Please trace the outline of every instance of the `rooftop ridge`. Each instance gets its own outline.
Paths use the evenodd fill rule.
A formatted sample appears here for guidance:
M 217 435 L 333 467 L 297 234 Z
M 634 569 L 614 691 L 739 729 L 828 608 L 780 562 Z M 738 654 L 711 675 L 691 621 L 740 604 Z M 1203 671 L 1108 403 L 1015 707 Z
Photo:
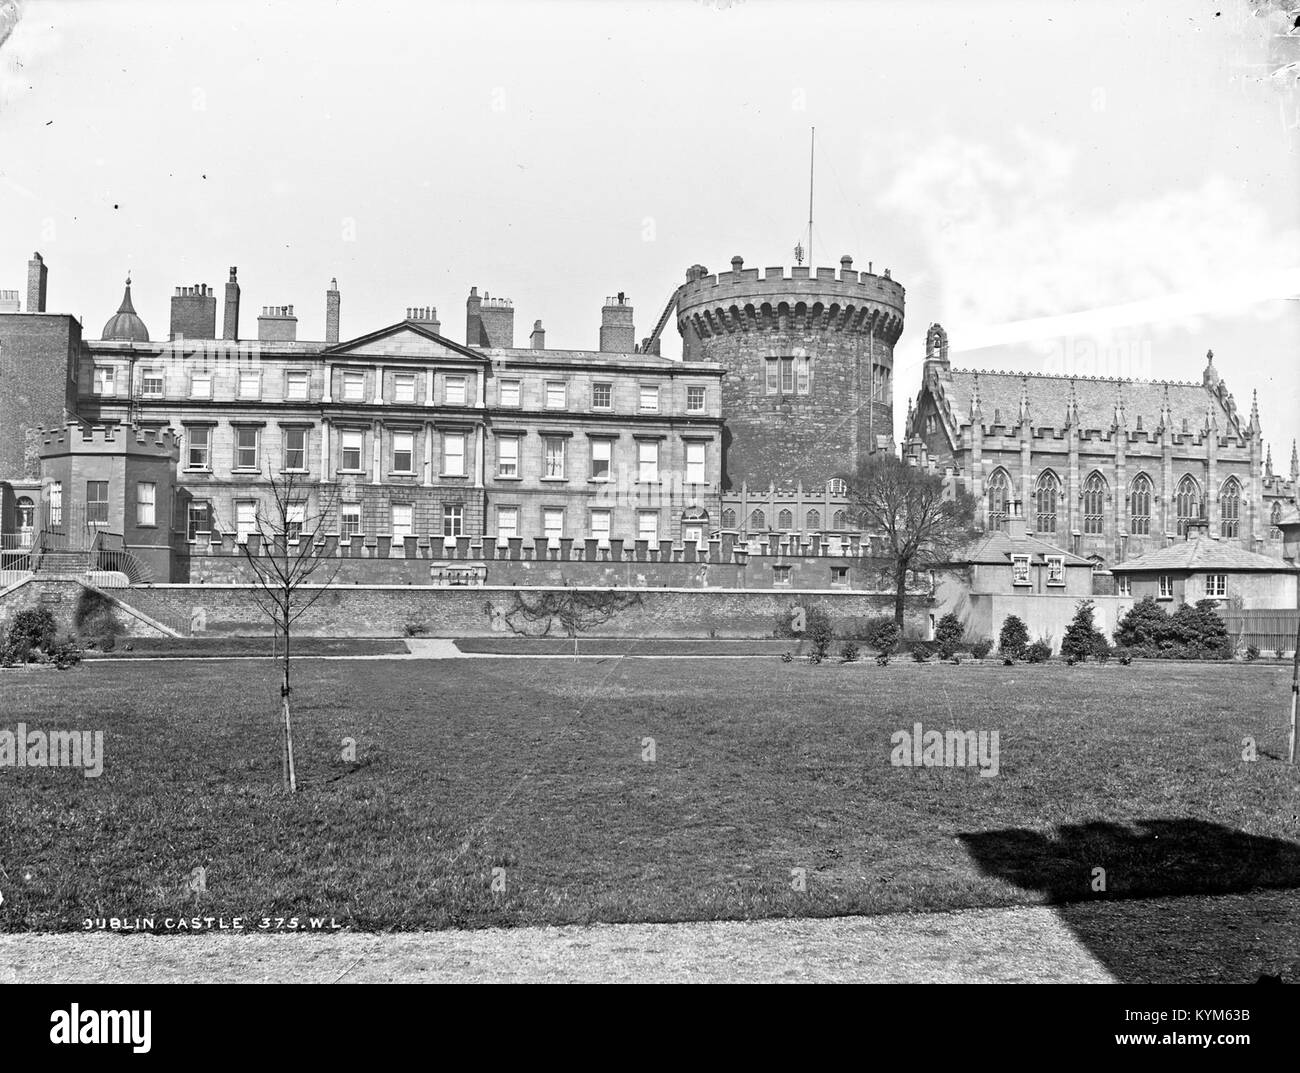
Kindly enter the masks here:
M 953 368 L 950 372 L 984 376 L 1002 376 L 1018 378 L 1052 379 L 1066 381 L 1089 381 L 1094 382 L 1143 384 L 1157 386 L 1186 386 L 1204 388 L 1203 382 L 1192 381 L 1149 379 L 1115 376 L 1097 376 L 1077 374 L 1072 375 L 1066 374 L 1034 372 L 1023 372 L 1014 370 L 998 369 Z

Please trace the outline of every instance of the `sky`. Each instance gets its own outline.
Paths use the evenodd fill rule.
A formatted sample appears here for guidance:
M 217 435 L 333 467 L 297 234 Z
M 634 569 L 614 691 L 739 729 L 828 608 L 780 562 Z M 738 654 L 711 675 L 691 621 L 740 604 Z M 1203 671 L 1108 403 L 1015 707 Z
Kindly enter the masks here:
M 955 367 L 1199 381 L 1208 348 L 1243 410 L 1257 389 L 1265 435 L 1282 470 L 1300 423 L 1300 90 L 1300 34 L 1288 36 L 1287 0 L 817 2 L 774 0 L 402 3 L 379 0 L 0 0 L 0 287 L 25 291 L 26 260 L 39 249 L 50 268 L 49 309 L 81 316 L 92 338 L 118 306 L 126 273 L 152 337 L 166 339 L 172 288 L 201 282 L 220 288 L 234 264 L 242 285 L 241 335 L 252 336 L 259 307 L 294 303 L 302 339 L 323 338 L 326 287 L 338 278 L 345 339 L 400 321 L 407 306 L 436 305 L 447 336 L 461 341 L 469 286 L 515 301 L 517 346 L 541 318 L 550 348 L 596 348 L 603 298 L 624 291 L 635 303 L 638 339 L 648 334 L 688 266 L 789 265 L 807 235 L 810 129 L 817 128 L 812 244 L 815 264 L 887 267 L 907 291 L 906 330 L 895 351 L 897 433 L 919 380 L 926 326 L 943 323 Z M 671 324 L 663 352 L 681 352 Z

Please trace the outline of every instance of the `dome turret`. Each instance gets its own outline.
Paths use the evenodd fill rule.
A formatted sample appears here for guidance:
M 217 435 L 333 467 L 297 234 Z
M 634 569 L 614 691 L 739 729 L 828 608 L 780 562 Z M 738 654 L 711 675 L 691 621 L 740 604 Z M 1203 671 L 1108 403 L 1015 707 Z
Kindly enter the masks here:
M 119 310 L 106 323 L 101 336 L 103 341 L 149 342 L 149 331 L 134 309 L 131 297 L 131 279 L 127 276 L 124 294 Z

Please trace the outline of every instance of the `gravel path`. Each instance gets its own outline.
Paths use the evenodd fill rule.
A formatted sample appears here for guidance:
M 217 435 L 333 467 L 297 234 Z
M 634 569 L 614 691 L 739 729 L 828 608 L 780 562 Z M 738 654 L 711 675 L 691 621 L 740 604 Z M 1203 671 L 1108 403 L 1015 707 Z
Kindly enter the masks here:
M 1114 979 L 1050 908 L 1022 908 L 848 918 L 587 926 L 396 934 L 234 935 L 0 934 L 0 983 L 19 982 L 541 982 L 741 981 L 754 982 L 1109 982 Z

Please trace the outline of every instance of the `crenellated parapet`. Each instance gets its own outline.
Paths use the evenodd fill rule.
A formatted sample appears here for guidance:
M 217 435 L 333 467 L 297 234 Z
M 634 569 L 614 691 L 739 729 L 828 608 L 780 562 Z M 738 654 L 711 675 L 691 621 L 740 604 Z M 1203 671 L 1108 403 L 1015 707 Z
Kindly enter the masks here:
M 824 332 L 870 335 L 892 346 L 903 332 L 905 289 L 886 274 L 853 271 L 851 258 L 843 257 L 840 269 L 778 266 L 762 269 L 745 269 L 741 258 L 735 257 L 732 271 L 710 274 L 698 264 L 690 270 L 677 302 L 678 326 L 689 348 L 691 334 L 700 339 L 739 332 L 787 331 Z
M 175 461 L 179 460 L 180 436 L 169 428 L 112 425 L 90 426 L 72 420 L 59 429 L 41 429 L 40 453 L 43 458 L 72 453 L 83 454 L 118 454 L 126 452 L 136 456 L 153 455 L 161 459 Z

